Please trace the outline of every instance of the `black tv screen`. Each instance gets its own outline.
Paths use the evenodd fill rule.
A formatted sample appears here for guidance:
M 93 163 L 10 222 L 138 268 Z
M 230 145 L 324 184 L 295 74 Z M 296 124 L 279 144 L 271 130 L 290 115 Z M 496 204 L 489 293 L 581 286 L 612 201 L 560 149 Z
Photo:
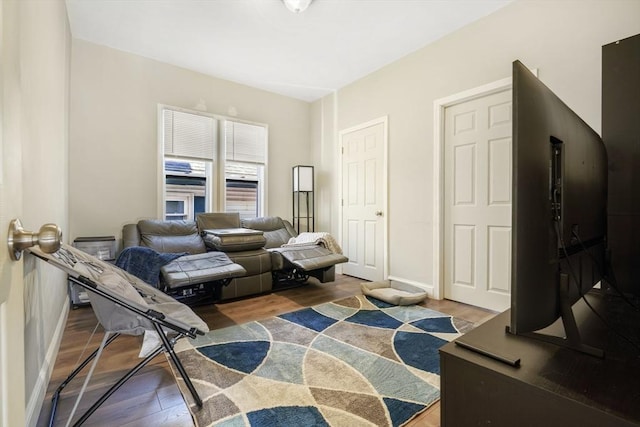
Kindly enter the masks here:
M 573 304 L 602 278 L 606 248 L 607 156 L 604 144 L 598 134 L 589 126 L 519 61 L 513 62 L 513 186 L 512 223 L 512 283 L 510 332 L 519 334 L 537 331 L 550 325 L 562 316 L 562 297 L 566 304 Z

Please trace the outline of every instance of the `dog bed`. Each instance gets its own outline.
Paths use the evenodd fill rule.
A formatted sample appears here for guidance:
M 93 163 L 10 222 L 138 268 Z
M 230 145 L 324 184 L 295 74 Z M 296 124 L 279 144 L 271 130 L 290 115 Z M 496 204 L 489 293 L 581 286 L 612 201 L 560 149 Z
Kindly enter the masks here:
M 361 288 L 364 295 L 369 296 L 394 305 L 409 305 L 416 304 L 426 299 L 428 295 L 424 290 L 415 286 L 393 280 L 386 280 L 382 281 L 370 282 L 361 283 Z

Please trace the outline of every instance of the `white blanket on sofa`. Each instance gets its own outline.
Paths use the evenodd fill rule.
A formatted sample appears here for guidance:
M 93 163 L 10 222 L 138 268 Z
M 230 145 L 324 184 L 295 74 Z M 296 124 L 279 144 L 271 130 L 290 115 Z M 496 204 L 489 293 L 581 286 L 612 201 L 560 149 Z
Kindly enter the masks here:
M 302 232 L 297 237 L 293 237 L 289 239 L 288 243 L 282 246 L 289 246 L 309 244 L 311 243 L 316 244 L 322 245 L 333 253 L 342 254 L 342 250 L 340 246 L 335 239 L 330 233 L 324 232 Z

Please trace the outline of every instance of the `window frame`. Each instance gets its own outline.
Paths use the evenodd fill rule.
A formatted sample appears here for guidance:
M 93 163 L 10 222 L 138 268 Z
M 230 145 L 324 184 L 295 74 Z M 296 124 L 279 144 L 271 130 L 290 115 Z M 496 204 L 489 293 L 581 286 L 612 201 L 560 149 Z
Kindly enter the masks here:
M 227 164 L 248 165 L 255 166 L 256 170 L 257 194 L 257 216 L 265 216 L 267 211 L 267 194 L 266 190 L 267 186 L 266 179 L 268 168 L 268 151 L 269 129 L 268 125 L 231 118 L 227 118 L 220 122 L 219 130 L 220 134 L 220 158 L 221 162 L 220 177 L 222 192 L 220 195 L 220 206 L 222 211 L 227 211 L 227 179 L 234 180 L 238 179 L 241 180 L 254 181 L 243 176 L 228 176 Z M 254 132 L 249 129 L 242 129 L 242 125 L 248 125 L 263 128 L 263 138 L 264 152 L 262 158 L 251 158 L 251 155 L 247 156 L 246 152 L 238 152 L 237 148 L 246 149 L 247 148 L 241 137 L 238 141 L 235 137 L 245 135 Z M 227 137 L 227 125 L 230 123 L 241 125 L 240 127 L 233 127 L 232 133 L 234 137 L 232 150 L 229 149 Z
M 258 175 L 258 185 L 261 198 L 259 207 L 260 215 L 265 215 L 268 211 L 268 177 L 269 128 L 268 124 L 239 119 L 234 117 L 210 113 L 205 111 L 188 109 L 165 104 L 157 104 L 157 217 L 161 219 L 166 219 L 166 198 L 167 192 L 164 165 L 165 156 L 175 157 L 164 153 L 164 130 L 163 111 L 166 109 L 185 113 L 205 116 L 216 120 L 216 126 L 214 156 L 210 163 L 211 171 L 207 175 L 206 196 L 206 205 L 205 210 L 209 212 L 224 212 L 226 208 L 226 142 L 224 136 L 224 126 L 226 121 L 230 121 L 240 123 L 264 127 L 264 163 L 255 163 L 262 166 L 261 171 Z
M 166 221 L 170 221 L 167 217 L 171 216 L 178 217 L 183 217 L 179 219 L 187 220 L 193 216 L 193 206 L 194 196 L 186 192 L 178 191 L 167 191 L 167 197 L 165 200 L 165 206 L 167 201 L 174 201 L 183 203 L 184 208 L 182 213 L 165 213 L 165 217 L 163 219 Z

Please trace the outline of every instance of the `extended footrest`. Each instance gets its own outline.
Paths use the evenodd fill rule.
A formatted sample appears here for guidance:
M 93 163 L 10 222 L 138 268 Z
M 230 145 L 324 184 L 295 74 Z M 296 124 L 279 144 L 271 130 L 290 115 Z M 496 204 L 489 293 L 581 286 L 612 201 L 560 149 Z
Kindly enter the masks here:
M 191 305 L 203 300 L 219 300 L 222 286 L 227 285 L 233 278 L 245 276 L 246 270 L 241 266 L 233 262 L 226 254 L 218 252 L 208 252 L 194 255 L 186 255 L 176 259 L 161 268 L 162 283 L 165 292 L 180 301 Z
M 271 251 L 279 253 L 288 262 L 296 267 L 306 271 L 314 270 L 331 267 L 337 264 L 347 262 L 348 258 L 341 254 L 333 253 L 327 249 L 319 245 L 313 244 L 308 245 L 297 245 L 271 249 Z
M 293 281 L 303 282 L 307 280 L 310 275 L 318 278 L 322 283 L 322 272 L 331 269 L 337 264 L 347 262 L 348 258 L 341 254 L 334 253 L 322 246 L 315 244 L 295 245 L 269 249 L 272 255 L 272 261 L 274 272 L 274 276 L 277 280 L 284 281 Z

